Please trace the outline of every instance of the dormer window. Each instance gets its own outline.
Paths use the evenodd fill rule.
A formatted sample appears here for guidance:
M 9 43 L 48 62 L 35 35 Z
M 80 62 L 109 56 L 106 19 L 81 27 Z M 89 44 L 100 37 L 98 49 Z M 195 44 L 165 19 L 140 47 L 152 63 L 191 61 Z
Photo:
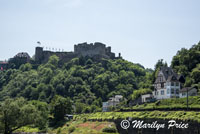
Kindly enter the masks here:
M 169 72 L 167 69 L 166 72 L 167 76 Z
M 173 75 L 172 80 L 176 80 L 176 79 Z
M 164 76 L 160 75 L 158 77 L 159 82 L 163 82 L 163 77 Z

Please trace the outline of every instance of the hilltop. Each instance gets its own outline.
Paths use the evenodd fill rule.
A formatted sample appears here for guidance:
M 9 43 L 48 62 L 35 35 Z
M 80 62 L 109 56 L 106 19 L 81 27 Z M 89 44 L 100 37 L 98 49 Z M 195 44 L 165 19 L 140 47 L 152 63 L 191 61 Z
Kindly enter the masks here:
M 63 66 L 59 66 L 59 58 L 55 55 L 51 56 L 46 64 L 41 64 L 35 69 L 32 64 L 28 63 L 21 65 L 19 69 L 9 69 L 5 71 L 1 72 L 0 93 L 0 97 L 2 101 L 7 96 L 14 98 L 15 97 L 23 97 L 29 100 L 38 100 L 48 102 L 50 102 L 54 95 L 60 95 L 64 97 L 69 97 L 73 100 L 74 104 L 79 103 L 83 104 L 84 108 L 88 106 L 98 107 L 100 111 L 102 101 L 106 100 L 110 97 L 114 95 L 120 94 L 128 97 L 135 90 L 141 88 L 147 88 L 152 85 L 148 79 L 150 73 L 138 64 L 134 64 L 125 60 L 121 59 L 103 59 L 99 62 L 97 62 L 88 57 L 75 58 L 70 61 L 65 63 Z M 97 110 L 97 107 L 92 109 Z

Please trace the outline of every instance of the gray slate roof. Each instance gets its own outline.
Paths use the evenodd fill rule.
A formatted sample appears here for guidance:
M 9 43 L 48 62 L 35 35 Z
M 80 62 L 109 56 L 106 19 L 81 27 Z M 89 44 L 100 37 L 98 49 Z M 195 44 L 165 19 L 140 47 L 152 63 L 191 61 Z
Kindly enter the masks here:
M 180 75 L 179 75 L 173 71 L 174 70 L 170 67 L 161 67 L 160 70 L 160 72 L 161 70 L 164 76 L 164 79 L 166 79 L 162 82 L 171 81 L 175 81 L 180 80 L 178 79 L 182 76 Z M 159 83 L 159 79 L 157 78 L 155 82 L 155 83 Z
M 186 88 L 182 88 L 179 92 L 187 92 L 187 89 L 189 91 L 195 88 L 191 87 L 184 87 Z

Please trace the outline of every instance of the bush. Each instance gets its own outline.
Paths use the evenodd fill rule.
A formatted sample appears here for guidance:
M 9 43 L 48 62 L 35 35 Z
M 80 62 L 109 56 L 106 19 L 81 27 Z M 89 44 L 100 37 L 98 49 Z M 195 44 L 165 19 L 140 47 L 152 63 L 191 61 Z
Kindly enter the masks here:
M 73 132 L 74 132 L 75 128 L 76 127 L 72 126 L 71 127 L 70 126 L 68 130 L 69 134 Z
M 147 88 L 148 89 L 144 89 L 134 90 L 132 95 L 131 96 L 132 100 L 135 100 L 142 95 L 150 93 L 152 93 L 152 90 Z
M 61 128 L 58 128 L 58 130 L 56 134 L 60 134 L 61 132 Z
M 112 133 L 116 133 L 117 132 L 116 128 L 112 127 L 107 127 L 103 129 L 102 132 Z
M 86 122 L 88 120 L 85 118 L 83 118 L 83 122 Z
M 156 104 L 154 105 L 158 106 L 160 103 L 160 101 L 158 101 L 154 103 Z

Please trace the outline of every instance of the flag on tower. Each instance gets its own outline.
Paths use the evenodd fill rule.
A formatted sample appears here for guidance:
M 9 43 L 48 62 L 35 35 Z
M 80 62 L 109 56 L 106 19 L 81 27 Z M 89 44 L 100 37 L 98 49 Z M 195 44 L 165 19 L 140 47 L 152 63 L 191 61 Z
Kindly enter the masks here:
M 39 41 L 38 40 L 37 44 L 41 45 L 41 42 Z

